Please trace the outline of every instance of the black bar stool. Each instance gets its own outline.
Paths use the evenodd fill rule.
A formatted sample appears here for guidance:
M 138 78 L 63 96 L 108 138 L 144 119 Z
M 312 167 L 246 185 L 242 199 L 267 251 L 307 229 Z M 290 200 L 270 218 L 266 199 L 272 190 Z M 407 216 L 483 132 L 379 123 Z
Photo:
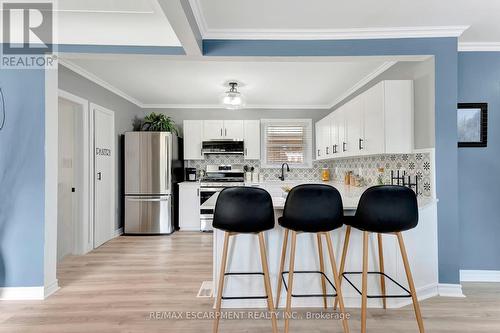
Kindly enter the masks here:
M 336 297 L 339 301 L 341 313 L 345 316 L 342 320 L 344 332 L 349 332 L 348 322 L 345 313 L 338 272 L 333 251 L 333 247 L 329 232 L 342 226 L 343 212 L 342 200 L 338 190 L 331 186 L 315 184 L 295 186 L 288 195 L 285 205 L 283 216 L 279 219 L 279 223 L 285 230 L 280 266 L 280 271 L 278 276 L 277 299 L 276 303 L 278 307 L 281 290 L 282 279 L 287 292 L 285 324 L 285 333 L 288 333 L 292 297 L 323 297 L 325 309 L 327 306 L 326 297 Z M 294 271 L 296 240 L 297 233 L 316 233 L 317 237 L 320 267 L 320 271 Z M 298 295 L 292 294 L 294 273 L 316 273 L 321 274 L 323 295 Z M 324 265 L 321 236 L 325 236 L 329 253 L 330 261 L 332 267 L 334 283 L 332 284 L 324 272 Z M 284 271 L 285 261 L 289 231 L 291 231 L 291 246 L 289 271 Z M 333 288 L 336 294 L 326 295 L 326 279 Z M 284 278 L 284 274 L 288 274 L 288 284 Z
M 268 192 L 260 188 L 244 187 L 227 188 L 220 192 L 216 204 L 213 221 L 213 227 L 225 231 L 224 244 L 219 277 L 217 301 L 216 302 L 216 315 L 213 325 L 213 333 L 218 332 L 221 303 L 223 299 L 267 299 L 268 309 L 271 315 L 273 332 L 277 333 L 277 322 L 272 298 L 272 294 L 263 232 L 274 228 L 275 223 L 272 199 Z M 263 272 L 226 273 L 226 264 L 230 237 L 239 234 L 258 234 L 259 240 L 261 261 Z M 266 296 L 234 297 L 223 297 L 224 280 L 226 275 L 257 275 L 263 275 Z
M 340 273 L 355 290 L 362 295 L 361 324 L 361 332 L 366 333 L 367 298 L 382 298 L 384 310 L 386 307 L 386 298 L 403 297 L 411 297 L 420 333 L 424 332 L 424 328 L 418 301 L 403 239 L 401 232 L 414 228 L 418 223 L 418 207 L 416 195 L 411 189 L 402 186 L 382 185 L 369 188 L 361 196 L 355 216 L 346 218 L 344 222 L 347 226 L 340 268 Z M 397 237 L 409 286 L 409 291 L 389 276 L 384 273 L 383 249 L 382 244 L 382 234 L 393 234 Z M 363 231 L 363 265 L 362 272 L 344 272 L 345 262 L 349 243 L 351 227 Z M 376 233 L 378 238 L 380 272 L 368 272 L 368 241 L 370 233 Z M 367 295 L 367 274 L 375 274 L 380 275 L 380 279 L 382 295 Z M 389 279 L 405 291 L 407 295 L 386 295 L 385 286 L 385 278 Z M 362 274 L 362 288 L 361 292 L 346 276 L 353 274 Z

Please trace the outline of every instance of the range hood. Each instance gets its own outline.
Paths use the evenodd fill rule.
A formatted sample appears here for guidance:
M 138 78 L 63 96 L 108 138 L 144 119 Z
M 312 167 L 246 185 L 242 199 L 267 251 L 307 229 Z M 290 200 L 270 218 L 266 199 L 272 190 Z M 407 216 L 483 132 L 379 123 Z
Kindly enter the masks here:
M 226 140 L 211 140 L 207 141 L 202 141 L 202 154 L 233 154 L 244 155 L 244 141 Z

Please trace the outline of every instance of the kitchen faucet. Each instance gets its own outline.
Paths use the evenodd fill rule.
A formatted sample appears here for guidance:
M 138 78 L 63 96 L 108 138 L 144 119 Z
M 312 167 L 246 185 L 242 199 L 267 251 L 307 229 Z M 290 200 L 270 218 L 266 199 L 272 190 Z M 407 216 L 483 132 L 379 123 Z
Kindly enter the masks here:
M 284 167 L 286 164 L 287 172 L 290 172 L 290 168 L 288 164 L 289 163 L 283 163 L 281 167 L 281 176 L 277 177 L 282 181 L 286 180 L 285 179 L 285 176 Z

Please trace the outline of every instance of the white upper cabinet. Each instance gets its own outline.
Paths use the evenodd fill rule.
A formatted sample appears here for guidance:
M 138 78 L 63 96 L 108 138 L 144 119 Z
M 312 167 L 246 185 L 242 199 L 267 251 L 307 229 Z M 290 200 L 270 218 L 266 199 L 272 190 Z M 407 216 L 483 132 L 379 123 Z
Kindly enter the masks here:
M 243 125 L 244 123 L 244 158 L 250 160 L 250 159 L 257 160 L 261 159 L 260 152 L 260 145 L 261 141 L 260 140 L 261 136 L 260 129 L 260 120 L 244 120 Z
M 413 81 L 409 80 L 392 80 L 390 81 L 383 81 L 384 85 L 384 109 L 385 131 L 385 152 L 393 154 L 402 153 L 412 153 L 414 149 L 414 94 Z
M 363 102 L 361 98 L 355 98 L 346 105 L 347 107 L 345 114 L 347 133 L 347 139 L 346 156 L 356 156 L 361 154 L 363 141 Z
M 203 140 L 220 140 L 224 138 L 224 124 L 223 120 L 204 120 L 203 123 Z
M 244 138 L 244 121 L 242 120 L 224 120 L 223 124 L 224 130 L 224 131 L 223 135 L 224 139 L 239 140 L 243 140 Z
M 203 120 L 203 140 L 243 140 L 244 136 L 244 120 Z
M 414 145 L 414 129 L 413 114 L 414 110 L 413 81 L 409 80 L 391 80 L 381 82 L 345 104 L 323 119 L 316 123 L 316 147 L 317 159 L 327 159 L 341 157 L 381 154 L 391 154 L 412 153 Z
M 203 159 L 202 151 L 203 129 L 203 121 L 199 120 L 186 120 L 183 122 L 183 126 L 184 140 L 183 144 L 184 154 L 184 159 L 189 160 L 199 160 Z
M 384 109 L 384 84 L 381 82 L 366 92 L 362 95 L 363 105 L 364 130 L 363 137 L 362 148 L 363 154 L 370 154 L 368 155 L 376 154 L 380 152 L 385 152 L 385 132 Z
M 331 155 L 332 151 L 331 147 L 330 126 L 330 118 L 324 118 L 316 123 L 315 127 L 316 135 L 315 134 L 316 142 L 316 159 L 320 160 L 325 159 L 332 157 Z
M 199 160 L 204 159 L 202 152 L 202 142 L 208 140 L 240 140 L 244 141 L 245 149 L 245 159 L 260 159 L 260 120 L 186 120 L 183 122 L 184 142 L 184 159 L 189 160 Z

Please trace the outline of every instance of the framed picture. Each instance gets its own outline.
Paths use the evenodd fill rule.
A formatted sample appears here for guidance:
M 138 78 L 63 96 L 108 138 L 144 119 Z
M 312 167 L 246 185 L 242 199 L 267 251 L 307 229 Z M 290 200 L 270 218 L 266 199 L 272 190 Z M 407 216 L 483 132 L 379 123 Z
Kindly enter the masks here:
M 457 109 L 458 142 L 458 147 L 487 147 L 487 103 L 459 103 Z

